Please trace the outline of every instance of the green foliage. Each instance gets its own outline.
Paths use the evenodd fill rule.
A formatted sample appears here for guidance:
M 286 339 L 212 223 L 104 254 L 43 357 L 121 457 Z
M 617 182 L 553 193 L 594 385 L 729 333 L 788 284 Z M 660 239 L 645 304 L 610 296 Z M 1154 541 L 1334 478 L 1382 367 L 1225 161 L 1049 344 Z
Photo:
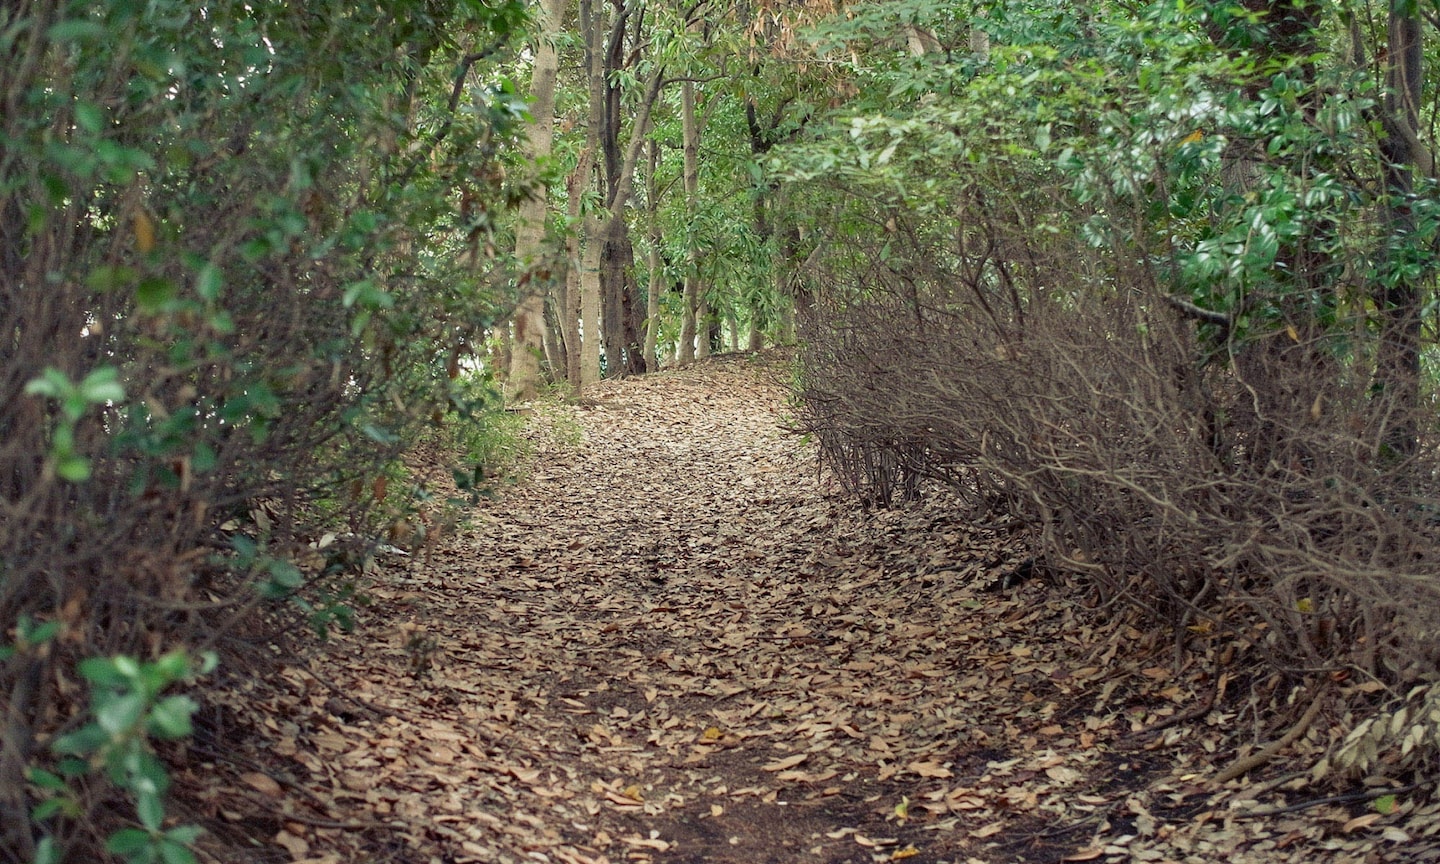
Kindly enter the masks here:
M 42 376 L 28 382 L 24 390 L 25 394 L 47 397 L 58 403 L 59 415 L 58 422 L 53 432 L 49 456 L 56 474 L 65 480 L 76 483 L 88 480 L 91 472 L 89 459 L 75 451 L 75 428 L 86 411 L 93 406 L 103 406 L 123 401 L 125 397 L 124 387 L 119 383 L 117 369 L 108 366 L 93 370 L 77 383 L 71 381 L 62 371 L 52 367 L 46 368 Z
M 375 526 L 376 500 L 346 491 L 373 480 L 458 394 L 451 372 L 504 309 L 490 270 L 493 232 L 513 197 L 499 169 L 525 118 L 523 97 L 501 71 L 527 18 L 520 0 L 405 0 L 366 7 L 241 0 L 96 3 L 44 0 L 0 12 L 0 54 L 13 59 L 0 74 L 0 329 L 9 335 L 0 348 L 0 497 L 11 516 L 0 522 L 0 630 L 18 632 L 19 644 L 0 673 L 0 692 L 10 696 L 28 677 L 55 679 L 86 655 L 142 655 L 154 646 L 213 641 L 224 617 L 202 610 L 259 592 L 292 620 L 321 630 L 350 624 L 354 593 L 341 567 L 312 570 L 306 555 L 327 532 Z M 86 665 L 95 687 L 95 723 L 65 740 L 78 764 L 94 761 L 139 798 L 140 828 L 112 839 L 111 852 L 131 860 L 183 860 L 188 836 L 164 831 L 157 806 L 163 787 L 143 738 L 179 732 L 187 704 L 160 696 L 156 684 L 174 668 Z M 22 749 L 52 733 L 66 705 L 20 701 L 8 717 L 10 741 Z M 40 855 L 99 856 L 99 848 L 78 848 L 97 832 L 56 832 Z M 76 785 L 67 812 L 80 824 L 103 808 L 103 796 Z M 37 653 L 24 648 L 51 620 L 64 620 L 70 637 Z M 0 807 L 0 832 L 11 837 L 28 816 Z M 24 779 L 0 764 L 0 786 L 19 788 Z M 54 701 L 68 690 L 52 682 L 40 690 Z M 243 524 L 268 507 L 266 527 Z M 234 555 L 216 555 L 239 532 Z M 175 603 L 202 611 L 176 616 Z
M 217 659 L 210 653 L 195 661 L 182 651 L 173 651 L 152 662 L 141 662 L 129 656 L 85 659 L 77 669 L 90 686 L 89 722 L 55 740 L 50 749 L 59 758 L 53 771 L 32 767 L 26 777 L 42 797 L 30 815 L 39 824 L 58 816 L 77 817 L 81 811 L 71 785 L 87 775 L 98 774 L 132 797 L 139 827 L 119 829 L 110 835 L 104 849 L 131 864 L 188 864 L 197 860 L 189 848 L 199 836 L 200 828 L 188 825 L 166 827 L 164 799 L 170 784 L 169 774 L 155 752 L 151 740 L 174 741 L 191 735 L 191 716 L 199 706 L 189 695 L 163 695 L 170 686 L 213 671 Z M 62 855 L 53 838 L 47 837 L 37 847 L 36 864 L 58 862 Z

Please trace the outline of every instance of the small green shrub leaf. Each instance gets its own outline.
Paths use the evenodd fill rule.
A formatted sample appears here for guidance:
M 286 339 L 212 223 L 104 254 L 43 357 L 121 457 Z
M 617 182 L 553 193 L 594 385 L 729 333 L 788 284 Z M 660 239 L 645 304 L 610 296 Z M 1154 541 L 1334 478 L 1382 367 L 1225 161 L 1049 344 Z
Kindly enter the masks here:
M 187 696 L 171 696 L 163 700 L 152 709 L 150 716 L 150 731 L 158 737 L 169 740 L 179 739 L 190 734 L 192 730 L 191 719 L 198 706 L 194 700 Z
M 151 845 L 151 836 L 149 832 L 139 829 L 132 829 L 119 830 L 111 835 L 105 847 L 108 852 L 132 859 L 140 854 Z
M 122 734 L 132 729 L 141 721 L 146 709 L 146 699 L 142 693 L 127 693 L 107 701 L 96 709 L 96 719 L 101 728 L 112 736 Z

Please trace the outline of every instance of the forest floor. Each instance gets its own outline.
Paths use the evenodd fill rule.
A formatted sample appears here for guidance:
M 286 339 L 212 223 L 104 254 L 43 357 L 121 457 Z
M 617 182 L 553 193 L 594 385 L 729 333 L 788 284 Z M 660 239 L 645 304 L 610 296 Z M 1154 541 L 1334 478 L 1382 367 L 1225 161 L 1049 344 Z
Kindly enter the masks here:
M 595 387 L 583 404 L 539 407 L 529 426 L 534 449 L 518 480 L 427 555 L 387 557 L 370 579 L 359 631 L 320 644 L 279 677 L 230 694 L 231 739 L 179 777 L 203 803 L 216 846 L 253 842 L 256 861 L 355 862 L 627 862 L 749 864 L 796 862 L 1310 862 L 1422 861 L 1440 859 L 1440 807 L 1404 794 L 1304 787 L 1303 771 L 1321 754 L 1321 724 L 1254 775 L 1216 786 L 1209 779 L 1239 756 L 1282 734 L 1252 710 L 1257 698 L 1294 699 L 1274 678 L 1241 681 L 1217 672 L 1219 645 L 1176 651 L 1172 637 L 1117 623 L 1079 586 L 1037 578 L 994 590 L 1028 555 L 1003 524 L 971 524 L 943 499 L 867 513 L 825 482 L 812 447 L 783 429 L 788 409 L 781 365 L 739 357 Z

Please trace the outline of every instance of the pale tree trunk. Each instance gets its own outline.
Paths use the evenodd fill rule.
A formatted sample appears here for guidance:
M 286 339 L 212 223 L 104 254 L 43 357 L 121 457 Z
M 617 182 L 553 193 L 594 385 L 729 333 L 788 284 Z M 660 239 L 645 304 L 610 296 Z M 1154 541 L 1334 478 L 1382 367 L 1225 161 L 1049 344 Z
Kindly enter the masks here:
M 990 55 L 990 38 L 987 31 L 972 23 L 968 36 L 968 47 L 974 59 L 981 63 L 988 63 Z
M 694 83 L 687 81 L 682 84 L 683 185 L 687 213 L 695 213 L 698 195 L 698 163 L 699 133 L 695 110 Z M 697 321 L 700 311 L 700 289 L 698 252 L 692 244 L 686 251 L 687 263 L 684 279 L 682 320 L 679 350 L 679 364 L 684 365 L 695 360 L 699 351 L 696 344 L 699 331 Z
M 594 214 L 590 214 L 584 220 L 584 240 L 580 276 L 582 305 L 583 339 L 583 352 L 581 358 L 581 379 L 583 387 L 596 383 L 601 379 L 600 348 L 603 341 L 602 289 L 600 271 L 600 262 L 603 243 L 601 220 Z
M 576 396 L 580 395 L 583 388 L 582 359 L 584 351 L 581 340 L 580 320 L 583 314 L 582 284 L 581 241 L 580 232 L 567 237 L 567 256 L 568 262 L 561 329 L 566 348 L 566 378 Z M 577 224 L 580 219 L 584 194 L 590 182 L 594 146 L 583 149 L 575 170 L 567 180 L 568 216 L 571 225 Z M 598 352 L 595 366 L 598 372 Z
M 603 240 L 601 234 L 602 225 L 597 213 L 586 214 L 583 225 L 583 247 L 580 270 L 581 325 L 583 329 L 580 368 L 580 385 L 584 387 L 599 381 L 601 376 L 600 356 L 604 327 L 602 320 L 600 262 Z M 598 147 L 605 110 L 605 90 L 603 56 L 604 29 L 602 16 L 592 0 L 581 0 L 581 25 L 584 29 L 588 75 L 589 109 L 586 150 L 587 172 L 593 164 L 594 156 Z
M 661 234 L 658 203 L 659 187 L 657 175 L 660 159 L 660 143 L 651 139 L 647 183 L 647 206 L 649 218 L 650 236 L 648 259 L 648 281 L 645 338 L 644 350 L 647 364 L 652 371 L 658 371 L 660 364 L 657 349 L 658 332 L 660 327 L 660 304 L 662 271 L 660 250 Z
M 564 279 L 556 279 L 552 277 L 548 282 L 551 287 L 549 294 L 544 303 L 544 316 L 543 345 L 545 358 L 554 375 L 561 376 L 567 367 L 566 348 L 560 328 L 562 323 L 560 318 L 566 302 L 565 296 L 566 288 Z
M 536 48 L 531 89 L 533 98 L 530 108 L 533 119 L 527 130 L 526 154 L 532 162 L 547 159 L 552 151 L 554 124 L 554 98 L 558 68 L 558 55 L 554 42 L 562 27 L 567 0 L 542 0 L 541 26 Z M 510 354 L 509 384 L 512 399 L 522 401 L 534 398 L 539 387 L 545 325 L 544 314 L 544 286 L 531 279 L 524 296 L 513 317 L 514 339 Z M 532 268 L 543 247 L 548 196 L 542 183 L 520 204 L 516 233 L 516 257 L 522 267 Z
M 930 31 L 909 23 L 904 27 L 908 48 L 912 56 L 918 57 L 926 54 L 939 52 L 942 48 L 936 36 Z

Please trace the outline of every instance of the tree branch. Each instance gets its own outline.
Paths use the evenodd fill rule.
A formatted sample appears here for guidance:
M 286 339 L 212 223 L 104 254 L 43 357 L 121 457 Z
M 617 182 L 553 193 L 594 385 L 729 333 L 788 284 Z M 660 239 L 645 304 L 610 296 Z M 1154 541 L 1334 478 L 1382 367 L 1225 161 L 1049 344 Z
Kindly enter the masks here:
M 1202 308 L 1188 301 L 1173 295 L 1166 295 L 1165 300 L 1185 317 L 1204 322 L 1214 324 L 1227 330 L 1232 326 L 1232 319 L 1226 314 Z
M 420 166 L 445 139 L 453 128 L 453 118 L 464 90 L 465 80 L 474 64 L 496 54 L 505 44 L 503 40 L 498 40 L 482 50 L 466 54 L 461 59 L 456 70 L 446 108 L 447 117 L 438 130 L 434 134 L 428 144 L 415 152 L 410 162 L 398 177 L 397 184 L 402 186 L 408 183 Z

